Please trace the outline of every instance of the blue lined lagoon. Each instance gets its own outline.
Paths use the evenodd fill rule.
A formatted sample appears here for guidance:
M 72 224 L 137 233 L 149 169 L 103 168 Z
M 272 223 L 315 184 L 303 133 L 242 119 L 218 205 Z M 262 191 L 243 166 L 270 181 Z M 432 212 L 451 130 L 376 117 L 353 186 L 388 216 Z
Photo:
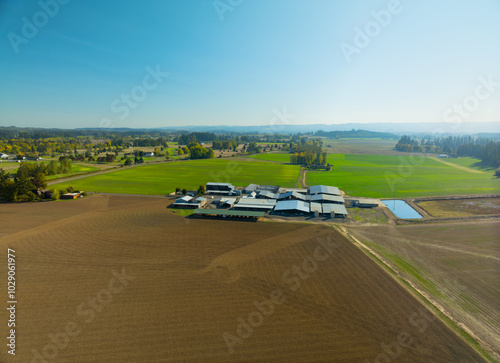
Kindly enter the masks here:
M 414 219 L 423 218 L 416 210 L 403 200 L 382 200 L 383 204 L 387 206 L 396 217 L 404 219 Z

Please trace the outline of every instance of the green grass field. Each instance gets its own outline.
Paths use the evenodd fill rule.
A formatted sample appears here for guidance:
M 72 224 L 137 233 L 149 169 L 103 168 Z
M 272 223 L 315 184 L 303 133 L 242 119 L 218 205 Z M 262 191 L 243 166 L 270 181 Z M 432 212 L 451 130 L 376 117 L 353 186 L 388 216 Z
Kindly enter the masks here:
M 308 185 L 323 184 L 336 186 L 350 195 L 381 198 L 451 195 L 500 193 L 500 180 L 493 177 L 493 173 L 472 173 L 440 163 L 425 157 L 385 155 L 330 154 L 326 160 L 335 166 L 331 172 L 313 171 L 307 172 L 306 181 Z
M 251 183 L 281 185 L 287 187 L 295 187 L 299 172 L 299 166 L 291 165 L 284 165 L 262 161 L 254 160 L 250 158 L 232 158 L 230 159 L 216 159 L 185 161 L 179 161 L 168 163 L 154 164 L 128 168 L 114 172 L 86 177 L 68 182 L 51 185 L 50 188 L 62 189 L 71 185 L 75 189 L 88 191 L 135 194 L 164 195 L 173 192 L 177 187 L 195 190 L 202 184 L 209 182 L 229 182 L 236 186 L 246 186 Z
M 47 180 L 51 180 L 59 178 L 63 178 L 69 176 L 73 175 L 72 174 L 88 172 L 98 170 L 101 168 L 97 167 L 86 164 L 82 164 L 72 163 L 72 168 L 70 173 L 53 175 L 47 176 Z
M 449 158 L 443 159 L 444 161 L 462 166 L 468 167 L 474 169 L 482 171 L 492 171 L 492 174 L 495 169 L 494 167 L 487 167 L 483 166 L 480 164 L 481 160 L 479 159 L 468 157 L 462 157 L 458 158 Z
M 247 157 L 260 160 L 272 161 L 276 162 L 289 163 L 290 161 L 290 155 L 292 154 L 286 153 L 265 153 L 261 154 L 255 154 Z
M 345 138 L 341 139 L 323 139 L 325 147 L 324 149 L 327 153 L 342 154 L 371 154 L 398 155 L 403 153 L 394 150 L 395 145 L 397 144 L 397 140 L 374 138 L 365 139 L 357 138 Z M 332 146 L 334 147 L 327 147 Z

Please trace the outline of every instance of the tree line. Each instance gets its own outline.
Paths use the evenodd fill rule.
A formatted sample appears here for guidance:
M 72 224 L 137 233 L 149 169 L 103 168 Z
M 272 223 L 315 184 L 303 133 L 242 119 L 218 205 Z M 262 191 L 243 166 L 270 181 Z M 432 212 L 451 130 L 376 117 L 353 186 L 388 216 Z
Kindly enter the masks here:
M 481 138 L 470 136 L 452 136 L 440 138 L 441 137 L 433 138 L 431 137 L 419 139 L 413 138 L 407 135 L 403 135 L 399 140 L 395 147 L 396 150 L 406 152 L 418 152 L 429 153 L 446 154 L 452 157 L 470 157 L 479 158 L 484 165 L 499 167 L 500 163 L 500 142 L 487 138 Z
M 45 197 L 39 191 L 47 187 L 46 176 L 71 172 L 71 161 L 66 158 L 58 162 L 52 161 L 49 163 L 22 163 L 19 167 L 13 180 L 7 172 L 0 168 L 0 199 L 11 202 L 21 200 L 33 201 Z M 52 199 L 58 199 L 61 193 L 66 193 L 67 189 L 62 191 L 52 191 L 51 196 Z

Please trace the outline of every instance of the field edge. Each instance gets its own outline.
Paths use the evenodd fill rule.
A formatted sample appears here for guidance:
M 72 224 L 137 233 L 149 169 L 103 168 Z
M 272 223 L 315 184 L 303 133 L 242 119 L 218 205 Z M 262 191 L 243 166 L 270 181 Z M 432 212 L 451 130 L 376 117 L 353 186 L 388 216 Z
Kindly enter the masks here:
M 404 278 L 397 270 L 392 268 L 378 253 L 374 251 L 364 243 L 352 235 L 342 226 L 334 225 L 335 228 L 366 255 L 391 276 L 391 278 L 404 288 L 424 306 L 426 307 L 448 327 L 456 335 L 466 344 L 476 351 L 486 361 L 494 363 L 498 362 L 491 353 L 478 342 L 478 338 L 473 336 L 473 332 L 469 333 L 463 328 L 451 317 L 446 314 L 437 306 L 432 302 L 432 298 L 427 296 L 428 294 L 424 291 L 422 291 L 411 282 Z

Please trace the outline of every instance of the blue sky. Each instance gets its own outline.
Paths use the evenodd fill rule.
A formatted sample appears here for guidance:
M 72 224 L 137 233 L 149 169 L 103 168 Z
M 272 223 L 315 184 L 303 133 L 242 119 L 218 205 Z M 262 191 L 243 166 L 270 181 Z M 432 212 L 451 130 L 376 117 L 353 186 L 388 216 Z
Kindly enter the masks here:
M 286 122 L 295 124 L 372 122 L 500 122 L 500 1 L 494 0 L 419 0 L 361 1 L 309 0 L 186 0 L 182 1 L 82 0 L 54 0 L 28 1 L 2 0 L 0 6 L 0 126 L 71 127 L 153 127 L 195 125 L 268 125 L 278 113 L 290 115 Z

